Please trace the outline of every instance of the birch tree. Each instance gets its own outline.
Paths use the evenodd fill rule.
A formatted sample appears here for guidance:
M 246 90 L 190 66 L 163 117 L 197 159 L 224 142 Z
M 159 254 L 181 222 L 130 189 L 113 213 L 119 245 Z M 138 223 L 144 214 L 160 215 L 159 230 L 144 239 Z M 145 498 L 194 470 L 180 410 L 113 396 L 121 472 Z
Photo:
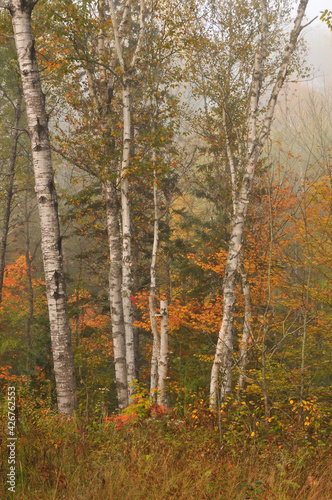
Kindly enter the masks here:
M 149 313 L 152 333 L 153 335 L 153 344 L 151 364 L 151 370 L 150 393 L 152 401 L 156 399 L 159 405 L 166 405 L 167 402 L 166 393 L 167 367 L 168 363 L 168 300 L 160 300 L 160 315 L 156 311 L 156 290 L 157 286 L 156 271 L 159 236 L 159 216 L 160 218 L 158 203 L 159 198 L 158 193 L 158 188 L 156 176 L 156 170 L 154 170 L 153 195 L 154 193 L 154 226 L 152 256 L 150 270 L 150 284 L 149 307 Z M 156 317 L 161 317 L 160 328 L 160 334 Z
M 250 328 L 252 314 L 251 311 L 251 300 L 250 285 L 245 270 L 243 262 L 243 251 L 241 254 L 238 265 L 238 273 L 241 278 L 242 289 L 244 298 L 244 316 L 243 331 L 239 349 L 239 372 L 238 384 L 239 390 L 242 390 L 244 385 L 244 371 L 245 371 L 248 359 L 248 354 L 247 350 L 251 339 L 251 326 Z M 236 169 L 228 133 L 226 115 L 225 109 L 223 109 L 223 125 L 225 137 L 226 154 L 229 166 L 231 182 L 233 213 L 233 217 L 235 217 L 237 210 L 237 192 L 238 178 L 239 174 Z M 231 371 L 228 377 L 228 385 L 231 386 Z
M 123 32 L 126 24 L 130 21 L 131 13 L 131 0 L 127 0 L 124 8 L 120 30 L 118 26 L 113 0 L 108 0 L 111 16 L 115 48 L 121 71 L 122 100 L 123 110 L 123 143 L 121 173 L 121 204 L 122 226 L 122 302 L 125 333 L 127 375 L 128 391 L 130 398 L 134 391 L 135 365 L 133 314 L 131 302 L 132 276 L 131 269 L 132 265 L 131 248 L 131 227 L 128 172 L 130 159 L 130 147 L 132 134 L 131 119 L 131 82 L 132 74 L 135 70 L 140 54 L 142 47 L 144 32 L 144 0 L 140 0 L 139 21 L 139 31 L 135 49 L 129 60 L 126 60 L 123 47 L 126 42 L 129 46 L 129 38 L 125 37 Z
M 153 195 L 154 199 L 154 225 L 152 255 L 150 269 L 150 284 L 149 307 L 149 312 L 151 327 L 153 338 L 153 343 L 151 365 L 150 392 L 152 400 L 155 400 L 158 383 L 158 362 L 160 354 L 160 341 L 157 320 L 155 303 L 156 299 L 156 270 L 159 235 L 159 220 L 158 197 L 158 189 L 156 176 L 156 172 L 154 169 Z M 155 163 L 155 153 L 153 153 L 153 160 Z
M 168 366 L 168 300 L 160 300 L 160 314 L 161 318 L 160 335 L 160 352 L 158 362 L 158 395 L 157 400 L 158 404 L 166 406 L 167 403 L 166 390 L 167 370 Z
M 57 196 L 52 165 L 47 115 L 45 107 L 45 97 L 42 91 L 31 27 L 31 15 L 36 2 L 32 0 L 11 0 L 3 6 L 9 10 L 11 16 L 25 102 L 35 177 L 35 188 L 40 218 L 42 241 L 41 241 L 47 293 L 54 367 L 57 393 L 58 409 L 60 413 L 72 415 L 77 407 L 76 385 L 73 355 L 71 344 L 71 335 L 67 307 L 67 300 L 62 261 L 61 239 L 58 212 Z
M 297 45 L 299 36 L 303 28 L 302 22 L 308 2 L 308 0 L 301 0 L 298 5 L 297 13 L 288 43 L 284 50 L 280 66 L 262 119 L 258 114 L 262 110 L 261 93 L 264 81 L 269 32 L 268 4 L 266 0 L 260 0 L 261 16 L 261 33 L 260 42 L 255 57 L 249 98 L 247 123 L 248 129 L 248 137 L 246 149 L 246 159 L 243 169 L 243 176 L 237 199 L 236 213 L 233 219 L 223 286 L 223 317 L 218 339 L 214 361 L 211 374 L 210 393 L 210 406 L 215 409 L 218 400 L 219 374 L 222 373 L 221 399 L 230 389 L 232 366 L 233 336 L 233 323 L 235 304 L 235 279 L 243 242 L 243 233 L 256 166 L 261 156 L 264 145 L 268 139 L 278 97 L 285 80 L 292 56 Z
M 129 393 L 127 369 L 126 340 L 124 322 L 122 294 L 122 256 L 120 222 L 120 209 L 118 201 L 118 180 L 119 174 L 116 160 L 111 160 L 114 146 L 110 140 L 105 137 L 104 154 L 110 158 L 105 171 L 107 180 L 103 181 L 104 196 L 106 204 L 106 213 L 110 258 L 109 287 L 109 295 L 112 325 L 112 334 L 114 350 L 114 361 L 117 392 L 119 409 L 127 408 L 129 401 Z M 114 71 L 116 56 L 115 48 L 108 55 L 105 33 L 101 27 L 98 36 L 98 56 L 100 89 L 98 102 L 95 92 L 91 73 L 87 71 L 90 95 L 94 104 L 96 114 L 100 116 L 102 124 L 102 129 L 109 133 L 109 127 L 107 120 L 112 111 L 112 97 L 114 93 L 115 79 L 114 74 L 108 75 L 106 71 L 105 62 L 110 59 L 111 70 Z M 98 1 L 99 18 L 102 26 L 105 20 L 105 4 L 103 0 Z M 121 26 L 127 21 L 124 13 Z
M 119 223 L 119 209 L 117 199 L 117 191 L 113 181 L 107 180 L 104 187 L 106 204 L 107 227 L 109 243 L 110 259 L 109 293 L 111 312 L 115 370 L 118 401 L 119 408 L 124 409 L 128 404 L 128 388 L 126 358 L 126 350 L 121 290 L 122 282 L 122 258 L 121 239 Z

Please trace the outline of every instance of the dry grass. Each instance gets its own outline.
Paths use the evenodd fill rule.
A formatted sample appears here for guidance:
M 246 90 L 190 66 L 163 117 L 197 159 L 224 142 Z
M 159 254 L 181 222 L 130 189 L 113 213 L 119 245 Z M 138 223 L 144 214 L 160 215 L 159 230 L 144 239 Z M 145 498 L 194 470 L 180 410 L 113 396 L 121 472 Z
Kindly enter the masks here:
M 76 421 L 68 422 L 39 410 L 22 418 L 18 429 L 17 456 L 17 478 L 16 499 L 121 500 L 206 499 L 239 500 L 249 499 L 274 500 L 323 500 L 332 498 L 332 469 L 329 448 L 311 446 L 288 446 L 287 441 L 271 446 L 267 455 L 264 442 L 244 440 L 243 444 L 224 442 L 222 450 L 214 426 L 202 424 L 192 428 L 187 422 L 178 423 L 171 419 L 159 420 L 147 420 L 134 425 L 130 424 L 122 430 L 115 430 L 114 426 L 105 426 L 103 422 L 95 423 L 85 426 Z M 3 463 L 1 473 L 0 498 L 8 498 L 5 485 L 6 463 Z

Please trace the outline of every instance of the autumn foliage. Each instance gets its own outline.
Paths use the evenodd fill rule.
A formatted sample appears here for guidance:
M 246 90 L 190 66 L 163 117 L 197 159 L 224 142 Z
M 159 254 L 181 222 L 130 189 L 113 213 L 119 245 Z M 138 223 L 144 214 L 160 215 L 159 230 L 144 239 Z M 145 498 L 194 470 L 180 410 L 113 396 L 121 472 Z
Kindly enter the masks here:
M 131 68 L 120 65 L 116 55 L 109 1 L 39 1 L 34 11 L 33 34 L 47 108 L 55 170 L 54 185 L 58 193 L 61 234 L 57 247 L 62 254 L 79 407 L 71 419 L 58 415 L 47 302 L 30 155 L 24 141 L 25 116 L 21 123 L 0 313 L 0 451 L 6 453 L 7 386 L 16 387 L 17 457 L 17 498 L 157 499 L 322 499 L 331 496 L 332 352 L 332 188 L 330 124 L 316 125 L 321 138 L 308 134 L 318 118 L 304 109 L 285 130 L 276 127 L 257 157 L 243 237 L 235 253 L 239 261 L 234 277 L 236 301 L 231 323 L 230 391 L 220 392 L 227 371 L 219 370 L 217 408 L 210 406 L 209 387 L 223 313 L 225 273 L 236 204 L 248 157 L 248 111 L 253 94 L 251 84 L 263 21 L 260 10 L 264 2 L 147 1 L 144 17 L 145 29 L 139 61 Z M 273 86 L 292 12 L 292 2 L 271 2 L 263 82 L 255 89 L 262 95 L 261 106 L 252 113 L 258 129 L 262 126 L 269 89 Z M 2 101 L 15 108 L 16 98 L 5 90 L 11 86 L 2 57 L 13 39 L 9 18 L 0 16 L 0 146 L 5 164 L 1 173 L 0 212 L 4 212 L 10 152 L 13 131 Z M 151 304 L 155 308 L 159 342 L 162 320 L 168 320 L 167 403 L 157 404 L 158 389 L 150 388 L 153 354 Z M 115 2 L 124 58 L 130 60 L 139 34 L 139 2 L 131 2 L 131 18 L 121 25 L 123 2 Z M 287 70 L 286 104 L 293 103 L 291 78 L 307 75 L 301 45 Z M 120 360 L 127 378 L 129 350 L 136 377 L 123 389 L 129 397 L 125 405 L 119 405 L 119 386 L 115 364 Z M 130 134 L 124 139 L 124 74 L 128 71 L 131 119 Z M 308 129 L 295 140 L 294 150 L 278 134 L 288 134 L 304 121 Z M 123 219 L 123 188 L 127 181 L 130 230 L 125 234 Z M 0 497 L 6 495 L 6 465 L 0 464 Z M 153 294 L 152 263 L 156 224 L 158 231 Z M 244 293 L 244 275 L 250 288 L 250 321 Z M 160 301 L 168 300 L 168 315 L 159 313 Z M 8 56 L 17 76 L 14 46 Z M 134 340 L 124 332 L 132 319 Z M 130 157 L 121 171 L 125 145 Z M 120 336 L 124 355 L 117 357 Z M 322 16 L 331 25 L 330 12 Z M 112 299 L 118 293 L 117 311 Z M 125 320 L 124 303 L 130 311 Z M 243 341 L 246 327 L 250 335 Z M 124 287 L 125 268 L 128 288 Z

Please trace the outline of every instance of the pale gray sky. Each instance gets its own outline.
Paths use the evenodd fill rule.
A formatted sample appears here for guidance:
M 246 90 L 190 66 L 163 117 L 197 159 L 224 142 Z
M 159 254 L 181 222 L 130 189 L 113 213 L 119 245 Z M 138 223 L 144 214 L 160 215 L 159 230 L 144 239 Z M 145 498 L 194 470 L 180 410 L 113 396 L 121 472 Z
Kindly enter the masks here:
M 321 12 L 327 9 L 332 10 L 332 0 L 309 0 L 309 1 L 306 12 L 307 12 L 307 17 L 310 19 L 316 16 L 320 16 L 320 12 Z
M 309 26 L 305 30 L 303 35 L 309 45 L 309 53 L 308 62 L 315 67 L 314 73 L 315 79 L 312 83 L 319 85 L 332 81 L 332 32 L 327 28 L 326 24 L 319 20 L 321 12 L 327 9 L 332 10 L 332 0 L 309 0 L 306 15 L 307 19 L 310 20 L 317 16 L 319 17 Z

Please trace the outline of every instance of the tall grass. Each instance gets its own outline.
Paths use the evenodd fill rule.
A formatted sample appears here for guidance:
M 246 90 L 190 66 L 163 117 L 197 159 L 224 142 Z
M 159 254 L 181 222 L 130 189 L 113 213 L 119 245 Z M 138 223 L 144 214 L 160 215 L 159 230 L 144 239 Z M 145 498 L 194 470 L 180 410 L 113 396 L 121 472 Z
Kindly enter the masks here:
M 238 421 L 231 434 L 227 432 L 230 422 L 225 422 L 225 432 L 219 432 L 217 418 L 207 411 L 197 412 L 180 420 L 175 413 L 156 416 L 149 413 L 122 426 L 117 426 L 114 422 L 106 423 L 104 417 L 85 422 L 77 418 L 68 420 L 55 414 L 48 408 L 38 408 L 31 402 L 23 407 L 18 417 L 17 437 L 16 494 L 8 494 L 6 483 L 7 461 L 1 460 L 0 498 L 32 499 L 104 500 L 193 499 L 236 499 L 320 500 L 332 498 L 332 480 L 331 447 L 323 443 L 288 439 L 286 434 L 275 440 L 267 430 L 254 437 L 246 429 L 246 423 Z M 6 430 L 4 422 L 1 429 L 2 440 L 1 449 L 2 458 L 6 456 Z

